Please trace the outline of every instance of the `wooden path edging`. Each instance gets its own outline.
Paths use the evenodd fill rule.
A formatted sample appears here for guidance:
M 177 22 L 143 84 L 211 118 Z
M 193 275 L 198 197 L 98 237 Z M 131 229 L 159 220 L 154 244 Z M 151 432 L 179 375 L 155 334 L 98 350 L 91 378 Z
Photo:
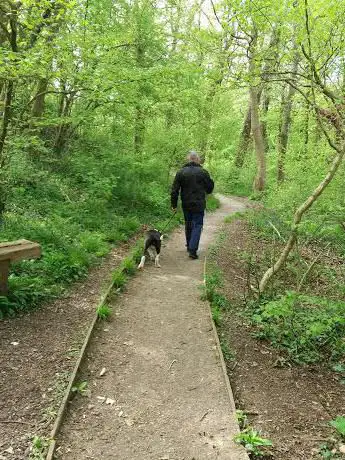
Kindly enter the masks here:
M 63 421 L 72 389 L 74 383 L 91 337 L 98 319 L 98 315 L 97 311 L 99 307 L 103 306 L 106 300 L 114 286 L 115 281 L 113 278 L 105 292 L 101 297 L 101 299 L 97 307 L 96 312 L 86 335 L 77 360 L 69 380 L 69 382 L 62 400 L 49 438 L 50 442 L 48 451 L 45 460 L 53 460 L 56 446 L 56 439 Z M 119 268 L 124 274 L 125 268 L 120 266 Z
M 232 411 L 236 418 L 236 407 L 231 386 L 222 350 L 221 351 L 221 346 L 217 330 L 212 316 L 211 303 L 207 300 L 206 300 L 208 307 L 208 311 L 212 326 L 212 328 L 217 350 L 221 365 L 224 380 L 226 388 Z M 207 256 L 206 255 L 204 261 L 203 282 L 206 287 L 206 278 Z M 246 450 L 243 446 L 243 458 L 250 460 Z M 237 428 L 238 434 L 241 432 L 238 423 L 236 424 Z

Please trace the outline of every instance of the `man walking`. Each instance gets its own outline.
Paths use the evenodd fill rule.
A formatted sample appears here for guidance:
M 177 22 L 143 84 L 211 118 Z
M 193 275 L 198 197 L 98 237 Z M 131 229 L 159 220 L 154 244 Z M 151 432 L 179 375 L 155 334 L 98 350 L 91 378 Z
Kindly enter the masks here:
M 206 205 L 206 194 L 211 194 L 214 188 L 214 183 L 209 174 L 201 165 L 201 161 L 199 156 L 195 151 L 190 151 L 187 157 L 188 163 L 180 170 L 176 174 L 171 193 L 171 206 L 173 211 L 176 212 L 179 194 L 181 191 L 181 198 L 185 221 L 186 243 L 190 258 L 194 259 L 198 258 L 197 252 L 201 235 L 203 224 L 204 213 Z

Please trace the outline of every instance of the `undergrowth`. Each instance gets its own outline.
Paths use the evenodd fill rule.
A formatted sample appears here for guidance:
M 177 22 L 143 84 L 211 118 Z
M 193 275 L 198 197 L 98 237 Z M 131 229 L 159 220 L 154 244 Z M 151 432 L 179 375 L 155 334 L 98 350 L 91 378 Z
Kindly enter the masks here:
M 292 291 L 288 291 L 277 298 L 259 303 L 255 302 L 248 306 L 252 322 L 256 327 L 256 337 L 270 341 L 272 345 L 287 352 L 291 360 L 297 363 L 315 363 L 327 359 L 333 362 L 339 362 L 345 358 L 345 303 L 341 301 L 335 301 L 317 296 L 304 295 Z
M 249 424 L 247 416 L 245 412 L 241 410 L 237 410 L 236 413 L 237 419 L 241 430 L 239 434 L 234 437 L 234 441 L 244 446 L 249 455 L 251 459 L 258 459 L 266 456 L 267 452 L 267 448 L 272 446 L 272 442 L 270 440 L 263 437 L 258 430 L 256 430 Z
M 0 223 L 0 241 L 11 241 L 24 238 L 39 243 L 42 247 L 42 259 L 33 261 L 27 260 L 12 265 L 9 280 L 9 296 L 0 298 L 0 319 L 37 307 L 43 302 L 60 295 L 67 286 L 77 280 L 87 276 L 89 269 L 110 251 L 111 247 L 127 240 L 144 225 L 169 231 L 180 222 L 180 214 L 169 223 L 171 214 L 169 194 L 170 186 L 164 174 L 152 176 L 152 171 L 158 168 L 163 172 L 168 166 L 153 157 L 140 164 L 133 157 L 120 153 L 114 154 L 112 147 L 106 144 L 75 146 L 74 152 L 60 158 L 58 163 L 42 156 L 39 163 L 23 155 L 14 162 L 11 192 L 3 219 Z M 134 270 L 134 262 L 126 261 L 125 274 L 131 274 Z M 217 198 L 209 198 L 208 207 L 212 209 L 218 206 Z
M 314 258 L 306 261 L 303 257 L 303 241 L 306 245 L 307 234 L 303 233 L 298 250 L 293 253 L 284 269 L 274 278 L 264 295 L 259 298 L 249 292 L 246 301 L 246 315 L 255 328 L 254 334 L 257 338 L 267 340 L 274 346 L 286 354 L 286 358 L 298 364 L 310 364 L 320 362 L 345 363 L 345 303 L 343 299 L 344 281 L 339 275 L 342 271 L 341 266 L 327 267 L 327 258 L 318 260 L 318 265 L 309 271 L 309 267 L 318 255 L 322 255 L 324 250 L 322 245 L 310 247 L 307 253 Z M 250 212 L 242 216 L 258 245 L 258 249 L 238 254 L 246 268 L 250 283 L 255 286 L 266 269 L 276 259 L 287 236 L 288 230 L 276 216 L 276 214 L 266 210 Z M 334 254 L 338 258 L 338 251 Z

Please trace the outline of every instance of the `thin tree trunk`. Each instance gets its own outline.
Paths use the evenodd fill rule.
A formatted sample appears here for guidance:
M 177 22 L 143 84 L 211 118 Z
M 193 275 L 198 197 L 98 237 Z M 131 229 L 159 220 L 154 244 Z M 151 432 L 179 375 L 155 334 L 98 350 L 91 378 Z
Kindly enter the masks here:
M 254 180 L 253 188 L 255 192 L 263 191 L 265 187 L 266 171 L 265 146 L 260 121 L 258 97 L 260 89 L 259 86 L 252 82 L 250 88 L 251 114 L 251 126 L 254 142 L 257 166 L 256 176 Z M 249 73 L 251 78 L 255 81 L 257 70 L 255 61 L 255 57 L 257 42 L 257 30 L 254 28 L 252 39 L 249 49 Z
M 12 115 L 12 102 L 14 90 L 14 84 L 12 80 L 8 81 L 5 95 L 3 119 L 2 126 L 0 134 L 0 170 L 4 165 L 5 158 L 4 155 L 4 148 L 8 130 Z
M 71 95 L 68 97 L 64 97 L 63 102 L 60 101 L 60 105 L 59 110 L 62 110 L 61 118 L 62 118 L 61 122 L 58 127 L 54 143 L 54 149 L 57 153 L 61 153 L 65 145 L 67 138 L 67 133 L 70 126 L 70 122 L 65 121 L 64 118 L 70 116 L 71 111 L 74 100 L 73 96 Z
M 263 191 L 265 187 L 266 173 L 266 168 L 265 147 L 260 121 L 259 112 L 259 108 L 257 100 L 258 93 L 256 87 L 250 87 L 251 103 L 251 128 L 253 135 L 255 150 L 257 166 L 257 171 L 253 186 L 255 192 Z
M 288 257 L 296 242 L 298 237 L 298 228 L 304 214 L 314 203 L 324 191 L 334 177 L 338 169 L 342 162 L 345 152 L 345 145 L 342 148 L 338 150 L 331 167 L 324 178 L 307 199 L 296 211 L 294 217 L 290 236 L 281 254 L 275 264 L 266 271 L 259 284 L 259 292 L 263 293 L 272 276 L 278 272 L 286 262 Z
M 144 143 L 145 131 L 145 111 L 142 105 L 142 100 L 144 93 L 144 89 L 140 81 L 137 94 L 137 102 L 135 106 L 134 132 L 134 150 L 136 154 L 140 155 L 142 152 Z M 136 49 L 136 63 L 139 69 L 140 68 L 144 67 L 144 53 L 145 51 L 140 37 L 141 31 L 138 29 L 138 33 Z
M 310 109 L 308 104 L 306 103 L 305 111 L 304 116 L 303 125 L 303 129 L 304 137 L 303 135 L 304 141 L 304 157 L 307 158 L 308 154 L 309 134 L 310 114 Z
M 288 143 L 289 134 L 291 123 L 291 115 L 293 103 L 293 98 L 296 91 L 294 87 L 290 85 L 288 91 L 286 99 L 282 106 L 282 122 L 280 127 L 280 131 L 278 135 L 278 160 L 277 177 L 278 183 L 284 182 L 285 177 L 285 160 Z M 297 52 L 294 59 L 292 74 L 294 76 L 298 70 L 299 56 Z
M 9 126 L 11 121 L 12 115 L 12 103 L 14 92 L 14 83 L 12 79 L 7 82 L 6 88 L 4 104 L 4 109 L 3 120 L 0 135 L 0 170 L 4 165 L 4 148 Z M 9 15 L 9 23 L 10 31 L 8 35 L 8 38 L 12 52 L 17 53 L 18 52 L 17 37 L 17 15 L 18 13 L 17 6 L 11 3 L 11 9 Z
M 216 93 L 217 85 L 221 85 L 222 79 L 218 80 L 220 81 L 215 81 L 211 83 L 211 87 L 208 92 L 205 99 L 205 104 L 203 112 L 202 120 L 201 133 L 201 139 L 199 145 L 199 149 L 202 155 L 205 156 L 207 152 L 209 143 L 209 138 L 211 129 L 212 117 L 212 109 L 214 98 Z
M 267 116 L 269 108 L 270 103 L 270 99 L 269 90 L 267 87 L 263 92 L 262 112 L 262 116 L 261 127 L 263 139 L 264 141 L 265 153 L 267 153 L 269 149 L 268 135 L 267 124 Z
M 140 101 L 136 104 L 135 111 L 135 115 L 134 138 L 134 150 L 136 154 L 141 154 L 143 149 L 144 140 L 145 134 L 145 114 L 140 102 Z
M 238 168 L 242 168 L 244 164 L 245 159 L 248 152 L 249 146 L 251 139 L 250 134 L 251 136 L 251 102 L 249 99 L 249 102 L 241 133 L 240 138 L 235 157 L 234 161 L 234 165 Z
M 259 93 L 259 98 L 258 102 L 259 104 L 262 95 L 262 114 L 261 127 L 263 139 L 264 143 L 265 153 L 267 153 L 269 149 L 268 135 L 267 122 L 267 116 L 271 100 L 270 95 L 271 90 L 270 86 L 267 82 L 270 76 L 270 73 L 276 68 L 279 54 L 278 49 L 280 41 L 280 35 L 281 35 L 279 27 L 275 27 L 272 32 L 269 45 L 269 50 L 272 54 L 268 56 L 264 64 L 263 70 L 262 77 L 265 83 L 262 84 Z

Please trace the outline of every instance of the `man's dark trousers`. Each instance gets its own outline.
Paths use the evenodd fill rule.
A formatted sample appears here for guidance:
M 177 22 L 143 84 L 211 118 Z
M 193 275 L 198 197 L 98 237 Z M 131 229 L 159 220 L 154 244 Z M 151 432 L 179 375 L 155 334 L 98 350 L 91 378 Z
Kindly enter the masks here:
M 204 211 L 197 212 L 193 212 L 185 210 L 184 209 L 185 227 L 186 239 L 187 247 L 188 251 L 192 254 L 196 254 L 198 248 L 203 226 Z

